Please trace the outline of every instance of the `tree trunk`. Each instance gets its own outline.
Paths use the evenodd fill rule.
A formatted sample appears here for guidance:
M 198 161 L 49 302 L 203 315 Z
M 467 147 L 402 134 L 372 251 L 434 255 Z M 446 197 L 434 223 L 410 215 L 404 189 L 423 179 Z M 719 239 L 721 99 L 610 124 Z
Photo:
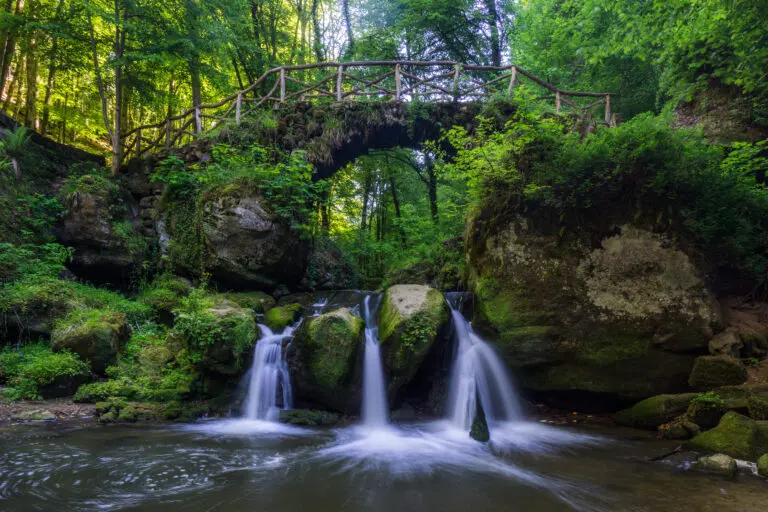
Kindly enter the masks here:
M 435 170 L 434 161 L 427 155 L 425 155 L 426 168 L 427 174 L 427 185 L 432 219 L 434 223 L 438 223 L 438 213 L 437 190 L 437 178 Z
M 389 181 L 391 193 L 395 210 L 396 219 L 398 220 L 398 229 L 400 233 L 401 237 L 402 246 L 404 247 L 407 245 L 407 241 L 405 232 L 399 222 L 402 219 L 401 215 L 400 204 L 399 199 L 397 193 L 396 184 L 394 178 L 390 177 Z
M 26 56 L 26 83 L 25 106 L 24 125 L 31 128 L 36 129 L 37 113 L 37 93 L 38 63 L 34 51 L 35 43 L 33 39 L 30 43 L 29 53 Z
M 319 0 L 313 0 L 312 7 L 312 13 L 313 31 L 314 35 L 313 40 L 313 48 L 317 62 L 324 62 L 325 58 L 323 48 L 321 29 L 320 21 L 318 14 Z
M 499 26 L 499 19 L 498 10 L 496 4 L 496 0 L 485 0 L 486 6 L 488 13 L 488 22 L 490 30 L 491 58 L 493 66 L 501 66 L 501 44 Z
M 351 23 L 349 5 L 349 0 L 342 0 L 342 11 L 346 30 L 347 40 L 347 48 L 343 55 L 347 58 L 352 58 L 354 54 L 354 47 L 355 43 Z
M 15 50 L 15 36 L 12 31 L 9 30 L 5 35 L 2 49 L 2 57 L 0 60 L 0 84 L 5 84 L 8 77 Z M 16 0 L 15 11 L 15 15 L 19 16 L 23 4 L 23 0 Z M 7 5 L 9 13 L 12 6 L 12 2 L 9 0 Z
M 364 183 L 363 202 L 362 209 L 361 230 L 365 230 L 366 226 L 367 217 L 368 211 L 368 203 L 372 185 L 372 182 L 370 173 L 367 173 Z
M 186 0 L 186 7 L 187 37 L 190 39 L 192 48 L 189 57 L 188 65 L 190 76 L 193 108 L 199 107 L 202 103 L 200 68 L 201 67 L 200 56 L 197 46 L 198 42 L 198 31 L 199 19 L 198 6 L 194 0 Z

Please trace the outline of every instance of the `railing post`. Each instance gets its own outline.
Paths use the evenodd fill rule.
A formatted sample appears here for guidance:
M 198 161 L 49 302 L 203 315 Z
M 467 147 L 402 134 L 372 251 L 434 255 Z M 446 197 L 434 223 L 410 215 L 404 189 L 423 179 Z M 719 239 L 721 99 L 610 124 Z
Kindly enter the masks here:
M 200 135 L 202 132 L 202 122 L 200 106 L 198 105 L 199 106 L 195 106 L 194 117 L 195 115 L 195 131 L 196 135 Z
M 395 72 L 396 100 L 400 102 L 401 92 L 401 71 L 400 64 L 396 64 L 395 68 Z
M 511 71 L 510 79 L 507 91 L 507 98 L 511 97 L 512 90 L 515 85 L 517 77 L 517 70 L 516 66 L 512 66 Z
M 342 86 L 343 82 L 343 78 L 344 66 L 340 64 L 338 68 L 337 83 L 336 91 L 337 93 L 337 101 L 340 102 L 343 100 Z
M 560 91 L 556 91 L 555 98 L 556 113 L 560 113 L 561 109 L 561 98 Z
M 455 64 L 455 69 L 453 87 L 453 91 L 454 101 L 457 102 L 459 98 L 459 81 L 461 69 L 461 64 Z
M 286 98 L 286 71 L 284 67 L 281 67 L 280 74 L 280 103 L 284 103 Z
M 606 95 L 605 98 L 605 120 L 606 124 L 610 124 L 611 118 L 611 110 L 610 95 Z
M 166 147 L 169 148 L 171 147 L 172 129 L 172 121 L 170 117 L 167 119 L 166 134 Z
M 237 95 L 236 104 L 236 125 L 240 126 L 241 122 L 242 102 L 242 94 L 240 91 Z
M 141 155 L 141 136 L 142 138 L 141 129 L 140 127 L 137 131 L 136 140 L 135 151 L 136 157 L 140 157 Z

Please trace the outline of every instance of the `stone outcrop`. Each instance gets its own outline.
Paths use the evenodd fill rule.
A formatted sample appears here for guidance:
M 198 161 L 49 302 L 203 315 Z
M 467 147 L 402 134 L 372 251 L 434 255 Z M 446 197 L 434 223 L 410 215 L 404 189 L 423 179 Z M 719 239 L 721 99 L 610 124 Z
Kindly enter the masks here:
M 359 363 L 365 339 L 363 320 L 347 308 L 340 308 L 333 311 L 305 319 L 296 333 L 287 355 L 294 384 L 294 392 L 298 401 L 349 414 L 359 412 L 362 373 Z
M 476 327 L 495 341 L 522 386 L 538 392 L 583 392 L 625 400 L 635 400 L 663 393 L 677 393 L 690 390 L 687 381 L 697 354 L 707 353 L 709 342 L 722 325 L 718 304 L 708 290 L 691 258 L 677 246 L 673 239 L 630 225 L 603 227 L 599 224 L 567 234 L 547 223 L 518 215 L 502 222 L 480 216 L 469 225 L 467 240 L 470 284 L 478 297 Z
M 689 383 L 692 388 L 701 391 L 706 391 L 723 386 L 736 385 L 742 384 L 747 381 L 748 375 L 746 369 L 740 361 L 730 356 L 701 356 L 696 359 L 689 378 Z
M 725 414 L 716 427 L 700 434 L 692 439 L 687 444 L 692 448 L 708 452 L 721 453 L 740 459 L 755 461 L 761 456 L 768 451 L 768 422 L 756 421 L 732 411 Z
M 396 285 L 387 289 L 382 300 L 379 327 L 379 333 L 384 370 L 389 376 L 389 395 L 393 398 L 401 387 L 413 378 L 418 368 L 436 341 L 447 326 L 449 318 L 448 307 L 442 293 L 430 287 L 421 285 Z
M 76 310 L 56 323 L 51 334 L 51 341 L 56 348 L 68 349 L 80 356 L 82 360 L 90 361 L 93 373 L 104 374 L 106 367 L 116 362 L 118 353 L 129 334 L 129 330 L 125 314 L 116 312 L 97 310 Z

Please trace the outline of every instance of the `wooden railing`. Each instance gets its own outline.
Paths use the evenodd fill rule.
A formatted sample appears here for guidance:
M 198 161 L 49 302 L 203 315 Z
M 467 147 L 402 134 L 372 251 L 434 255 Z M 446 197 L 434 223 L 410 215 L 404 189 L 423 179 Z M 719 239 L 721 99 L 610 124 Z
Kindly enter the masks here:
M 215 103 L 203 104 L 154 124 L 143 125 L 129 131 L 122 136 L 124 157 L 141 156 L 154 150 L 179 146 L 219 127 L 227 120 L 239 125 L 243 117 L 261 107 L 299 101 L 330 101 L 341 102 L 358 98 L 381 101 L 451 101 L 455 102 L 478 101 L 491 96 L 510 96 L 522 77 L 529 80 L 534 87 L 544 89 L 545 93 L 538 100 L 554 100 L 556 112 L 560 112 L 564 106 L 583 112 L 603 106 L 605 123 L 612 123 L 611 93 L 571 91 L 560 89 L 515 65 L 497 67 L 491 66 L 467 65 L 449 61 L 365 61 L 361 62 L 332 62 L 280 67 L 269 70 L 251 85 Z

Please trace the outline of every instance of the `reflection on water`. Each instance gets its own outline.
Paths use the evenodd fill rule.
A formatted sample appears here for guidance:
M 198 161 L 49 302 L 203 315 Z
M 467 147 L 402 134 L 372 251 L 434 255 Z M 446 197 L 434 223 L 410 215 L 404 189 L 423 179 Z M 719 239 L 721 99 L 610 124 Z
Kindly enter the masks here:
M 169 511 L 358 511 L 569 511 L 573 510 L 675 512 L 682 510 L 755 512 L 764 510 L 768 487 L 765 481 L 746 476 L 730 479 L 684 472 L 675 465 L 645 462 L 646 455 L 665 451 L 672 445 L 657 440 L 615 439 L 531 423 L 512 423 L 495 427 L 490 444 L 479 444 L 468 439 L 466 433 L 443 422 L 364 430 L 358 427 L 335 430 L 316 430 L 282 426 L 274 423 L 237 420 L 208 422 L 178 428 L 150 428 L 116 426 L 56 431 L 46 426 L 0 431 L 0 511 L 90 511 L 94 510 Z

